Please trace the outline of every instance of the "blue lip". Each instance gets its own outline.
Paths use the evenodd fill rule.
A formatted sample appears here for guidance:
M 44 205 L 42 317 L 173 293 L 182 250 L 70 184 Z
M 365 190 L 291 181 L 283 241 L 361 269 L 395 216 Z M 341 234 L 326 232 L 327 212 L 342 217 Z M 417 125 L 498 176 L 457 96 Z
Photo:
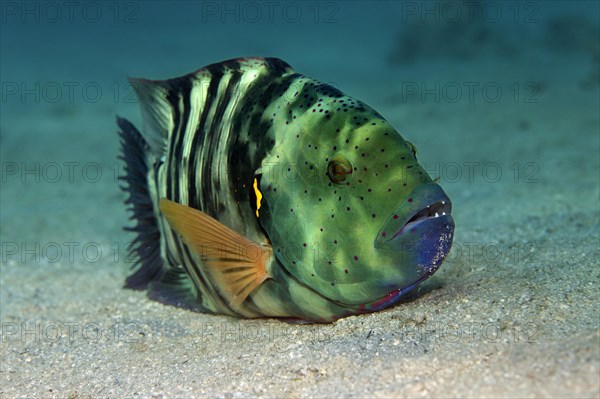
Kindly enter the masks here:
M 403 251 L 407 251 L 413 255 L 418 268 L 417 274 L 426 274 L 431 275 L 438 269 L 451 247 L 453 238 L 454 224 L 453 217 L 448 215 L 426 219 L 409 225 L 407 230 L 401 237 L 397 237 L 393 240 L 400 244 Z

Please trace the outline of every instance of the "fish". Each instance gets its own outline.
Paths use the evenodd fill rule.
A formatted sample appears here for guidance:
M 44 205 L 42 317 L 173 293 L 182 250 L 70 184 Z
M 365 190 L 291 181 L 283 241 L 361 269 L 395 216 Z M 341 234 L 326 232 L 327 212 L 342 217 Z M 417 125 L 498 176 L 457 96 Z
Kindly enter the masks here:
M 143 128 L 139 130 L 125 118 L 116 117 L 124 164 L 123 188 L 134 225 L 124 228 L 136 234 L 129 247 L 134 271 L 126 279 L 125 288 L 147 291 L 149 299 L 199 312 L 246 318 L 278 318 L 302 322 L 329 323 L 344 317 L 388 309 L 438 270 L 451 247 L 454 231 L 451 201 L 439 184 L 433 181 L 416 159 L 416 147 L 400 135 L 378 111 L 332 86 L 296 72 L 288 63 L 276 58 L 244 57 L 212 64 L 186 75 L 166 80 L 129 79 L 139 103 Z

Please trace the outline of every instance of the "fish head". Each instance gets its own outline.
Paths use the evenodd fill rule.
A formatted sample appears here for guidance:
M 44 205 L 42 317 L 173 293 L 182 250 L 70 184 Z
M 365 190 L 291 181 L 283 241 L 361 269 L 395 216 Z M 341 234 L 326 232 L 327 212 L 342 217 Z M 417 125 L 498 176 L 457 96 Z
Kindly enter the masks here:
M 347 97 L 330 97 L 299 110 L 297 103 L 268 112 L 274 116 L 272 131 L 276 143 L 261 166 L 260 190 L 263 197 L 259 220 L 271 242 L 279 262 L 294 279 L 335 303 L 367 311 L 385 308 L 396 302 L 401 295 L 415 287 L 438 269 L 452 244 L 454 223 L 451 213 L 451 201 L 438 184 L 433 181 L 417 161 L 415 147 L 407 141 L 376 111 L 357 100 Z M 277 123 L 278 114 L 288 115 Z

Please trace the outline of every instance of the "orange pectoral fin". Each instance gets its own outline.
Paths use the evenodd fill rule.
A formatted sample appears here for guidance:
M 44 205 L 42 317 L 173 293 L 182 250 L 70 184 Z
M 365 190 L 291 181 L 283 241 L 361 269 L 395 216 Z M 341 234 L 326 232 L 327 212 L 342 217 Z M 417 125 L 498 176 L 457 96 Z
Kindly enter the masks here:
M 270 245 L 263 245 L 256 243 L 231 229 L 205 213 L 198 210 L 163 198 L 159 202 L 160 209 L 170 225 L 182 239 L 196 254 L 200 255 L 204 264 L 215 281 L 220 291 L 228 300 L 231 305 L 238 307 L 247 297 L 254 290 L 268 278 L 267 264 L 272 255 L 272 249 Z

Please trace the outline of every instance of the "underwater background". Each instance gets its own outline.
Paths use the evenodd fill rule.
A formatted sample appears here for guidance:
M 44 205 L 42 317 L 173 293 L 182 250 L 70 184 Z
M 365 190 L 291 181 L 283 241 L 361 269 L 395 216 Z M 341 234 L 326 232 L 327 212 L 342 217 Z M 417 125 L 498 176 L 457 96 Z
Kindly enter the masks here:
M 600 2 L 594 1 L 92 1 L 3 1 L 0 5 L 0 166 L 0 396 L 5 397 L 178 397 L 209 396 L 228 397 L 599 397 L 600 353 Z M 133 236 L 121 229 L 130 224 L 117 177 L 123 173 L 115 121 L 116 114 L 141 125 L 140 113 L 127 76 L 161 79 L 179 76 L 215 62 L 242 56 L 271 56 L 283 59 L 299 72 L 332 85 L 372 106 L 418 148 L 419 161 L 451 197 L 456 227 L 452 252 L 437 273 L 397 306 L 381 312 L 345 318 L 329 325 L 296 325 L 274 320 L 245 320 L 195 313 L 150 301 L 144 293 L 121 288 L 131 266 L 126 249 Z

